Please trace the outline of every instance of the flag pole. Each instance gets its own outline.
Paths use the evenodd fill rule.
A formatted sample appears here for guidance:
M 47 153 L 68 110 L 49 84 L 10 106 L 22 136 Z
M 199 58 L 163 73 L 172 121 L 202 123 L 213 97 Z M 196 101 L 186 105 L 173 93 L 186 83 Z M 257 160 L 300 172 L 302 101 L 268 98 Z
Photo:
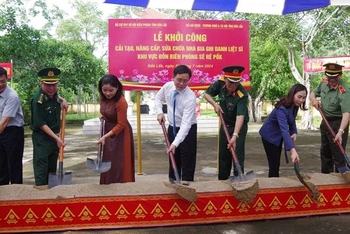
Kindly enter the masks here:
M 11 80 L 11 88 L 13 88 L 13 81 L 14 77 L 13 72 L 13 60 L 11 59 L 10 63 L 11 61 L 11 68 L 12 72 L 11 70 L 12 75 Z

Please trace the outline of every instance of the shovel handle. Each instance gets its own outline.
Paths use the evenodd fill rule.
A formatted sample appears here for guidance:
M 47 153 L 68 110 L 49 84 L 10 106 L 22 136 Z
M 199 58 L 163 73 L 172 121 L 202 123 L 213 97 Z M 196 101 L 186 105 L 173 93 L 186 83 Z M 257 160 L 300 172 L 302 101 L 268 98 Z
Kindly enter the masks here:
M 105 133 L 105 120 L 106 119 L 102 118 L 100 120 L 100 139 Z M 101 161 L 102 149 L 102 144 L 98 144 L 98 151 L 97 160 L 100 161 Z
M 321 107 L 319 107 L 318 111 L 319 111 L 322 117 L 322 118 L 331 134 L 335 139 L 336 135 L 334 131 L 330 125 L 326 117 L 325 116 L 323 111 Z M 344 156 L 346 161 L 349 166 L 350 166 L 350 161 L 343 147 L 338 140 L 337 142 L 336 140 L 336 143 L 339 149 Z
M 65 136 L 66 120 L 67 109 L 65 108 L 63 108 L 62 111 L 61 124 L 61 128 L 60 137 L 63 143 L 64 143 Z M 59 151 L 59 162 L 63 162 L 64 154 L 64 145 L 61 145 Z
M 240 165 L 236 154 L 232 147 L 230 147 L 230 149 L 234 162 L 235 165 L 238 173 L 240 175 L 244 174 L 243 173 Z M 230 138 L 228 130 L 223 117 L 221 112 L 219 112 L 219 114 L 222 126 L 226 136 L 227 142 L 231 141 L 230 140 Z
M 173 170 L 174 170 L 175 178 L 177 183 L 180 183 L 180 179 L 177 167 L 175 161 L 173 152 L 170 152 L 169 154 Z M 165 139 L 167 149 L 171 148 L 170 147 L 170 144 L 167 134 L 165 126 L 164 121 L 161 121 L 161 124 L 160 124 L 162 128 L 164 137 Z

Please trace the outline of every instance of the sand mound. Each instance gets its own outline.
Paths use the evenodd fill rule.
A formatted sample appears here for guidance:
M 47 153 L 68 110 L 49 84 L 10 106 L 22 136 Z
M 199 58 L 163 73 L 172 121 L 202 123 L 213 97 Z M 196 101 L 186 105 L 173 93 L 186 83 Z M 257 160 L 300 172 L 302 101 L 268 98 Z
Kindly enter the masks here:
M 31 185 L 10 185 L 0 186 L 0 200 L 4 201 L 9 200 L 22 200 L 45 199 L 58 199 L 82 197 L 116 196 L 158 194 L 176 194 L 173 188 L 169 188 L 161 181 L 142 181 L 144 182 L 139 182 L 119 184 L 101 185 L 95 184 L 84 184 L 62 185 L 48 189 L 45 187 L 36 188 Z M 258 188 L 262 189 L 275 188 L 298 187 L 303 187 L 296 177 L 285 177 L 281 178 L 258 178 Z M 233 188 L 219 181 L 199 181 L 197 182 L 193 182 L 190 187 L 195 190 L 197 194 L 205 192 L 233 191 Z M 340 174 L 326 174 L 314 173 L 307 176 L 311 178 L 307 180 L 315 185 L 346 184 L 346 182 Z M 251 191 L 254 194 L 246 194 L 241 196 L 252 197 L 257 190 L 255 186 Z M 236 187 L 237 196 L 239 196 L 240 189 Z M 244 192 L 244 185 L 242 188 Z M 162 199 L 160 195 L 159 199 Z

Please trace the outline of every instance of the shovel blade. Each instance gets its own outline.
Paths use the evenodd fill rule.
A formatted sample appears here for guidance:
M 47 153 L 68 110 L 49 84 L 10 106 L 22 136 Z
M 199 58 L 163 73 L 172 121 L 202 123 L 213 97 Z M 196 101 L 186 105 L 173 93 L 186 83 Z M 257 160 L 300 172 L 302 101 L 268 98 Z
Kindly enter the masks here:
M 58 175 L 51 173 L 49 175 L 48 187 L 50 188 L 54 187 L 58 185 L 70 185 L 72 182 L 72 174 L 71 172 L 67 172 L 62 175 Z
M 99 163 L 93 159 L 87 158 L 86 164 L 87 168 L 94 170 L 95 172 L 102 173 L 109 171 L 111 167 L 111 162 L 109 161 L 105 162 L 101 162 Z
M 342 167 L 339 167 L 337 168 L 340 173 L 343 174 L 347 172 L 348 171 L 350 171 L 350 169 L 346 166 Z
M 254 171 L 249 171 L 249 172 L 244 175 L 244 174 L 236 176 L 231 176 L 229 179 L 231 183 L 241 182 L 246 181 L 254 180 L 256 179 L 256 175 Z

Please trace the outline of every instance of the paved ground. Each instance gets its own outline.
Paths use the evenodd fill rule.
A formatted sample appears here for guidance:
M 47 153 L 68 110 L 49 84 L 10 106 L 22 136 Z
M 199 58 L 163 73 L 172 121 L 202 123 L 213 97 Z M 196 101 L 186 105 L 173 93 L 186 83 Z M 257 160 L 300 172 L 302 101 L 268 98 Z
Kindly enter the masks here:
M 201 233 L 246 234 L 251 233 L 270 234 L 279 233 L 283 234 L 296 233 L 320 234 L 321 233 L 350 233 L 350 215 L 335 215 L 331 216 L 325 216 L 275 220 L 207 225 L 136 229 L 91 231 L 77 231 L 73 233 L 123 233 L 128 234 L 139 233 L 143 234 L 154 233 Z M 64 171 L 72 171 L 73 175 L 72 184 L 87 183 L 98 183 L 99 179 L 99 175 L 86 168 L 86 158 L 89 157 L 95 160 L 97 152 L 97 135 L 82 135 L 82 126 L 68 126 L 66 133 L 66 142 L 64 167 Z M 135 176 L 137 181 L 146 180 L 167 180 L 168 157 L 166 153 L 161 127 L 159 131 L 152 134 L 142 134 L 141 141 L 142 169 L 140 175 Z M 217 146 L 217 133 L 211 134 L 199 134 L 198 141 L 198 146 L 197 165 L 195 177 L 196 180 L 217 180 L 216 164 Z M 301 173 L 316 172 L 320 172 L 320 160 L 319 156 L 320 140 L 319 131 L 314 131 L 306 132 L 300 131 L 297 141 L 297 149 L 301 158 Z M 249 131 L 246 142 L 246 171 L 254 170 L 258 177 L 267 177 L 267 162 L 258 132 L 260 125 L 254 124 L 250 124 Z M 24 184 L 34 184 L 32 164 L 32 147 L 30 134 L 28 134 L 25 144 L 24 167 Z M 295 175 L 292 164 L 286 164 L 282 157 L 281 166 L 281 176 L 286 176 Z M 136 136 L 135 137 L 135 147 L 137 147 Z M 136 171 L 138 171 L 138 164 L 136 164 Z

